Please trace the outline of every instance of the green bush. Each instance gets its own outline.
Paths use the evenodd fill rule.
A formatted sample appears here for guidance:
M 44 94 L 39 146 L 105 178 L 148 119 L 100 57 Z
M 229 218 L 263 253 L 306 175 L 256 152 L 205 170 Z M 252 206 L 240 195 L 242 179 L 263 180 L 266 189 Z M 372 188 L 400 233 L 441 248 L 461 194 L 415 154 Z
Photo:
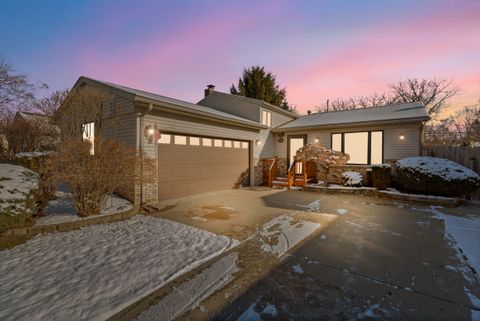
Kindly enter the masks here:
M 476 173 L 465 167 L 452 161 L 440 158 L 426 157 L 413 157 L 407 158 L 397 161 L 398 184 L 400 188 L 406 191 L 415 193 L 453 197 L 466 195 L 475 191 L 480 187 L 480 177 Z
M 391 166 L 387 164 L 381 164 L 379 165 L 374 165 L 373 164 L 371 174 L 372 172 L 372 186 L 381 190 L 384 190 L 391 186 Z

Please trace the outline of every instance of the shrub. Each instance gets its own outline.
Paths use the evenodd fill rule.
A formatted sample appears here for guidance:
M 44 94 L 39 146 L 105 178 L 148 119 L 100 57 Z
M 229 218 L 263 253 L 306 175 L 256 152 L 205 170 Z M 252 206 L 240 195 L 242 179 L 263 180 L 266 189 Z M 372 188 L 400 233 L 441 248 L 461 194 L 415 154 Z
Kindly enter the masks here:
M 383 190 L 391 186 L 391 166 L 388 164 L 381 164 L 379 165 L 374 165 L 373 164 L 371 174 L 372 172 L 372 186 L 379 189 Z
M 114 140 L 98 140 L 95 145 L 95 153 L 91 155 L 91 146 L 89 142 L 71 138 L 65 141 L 60 147 L 58 152 L 52 158 L 52 163 L 57 180 L 69 184 L 71 190 L 73 203 L 80 216 L 87 216 L 99 214 L 105 204 L 108 195 L 112 194 L 115 190 L 121 187 L 127 182 L 134 185 L 140 178 L 148 175 L 140 175 L 139 171 L 135 169 L 137 165 L 148 162 L 142 157 L 138 157 L 135 148 L 128 147 Z M 142 164 L 144 168 L 147 166 Z
M 480 186 L 480 179 L 479 175 L 467 168 L 459 164 L 449 160 L 440 158 L 423 156 L 425 157 L 411 157 L 402 159 L 397 162 L 398 182 L 401 188 L 407 191 L 417 193 L 438 195 L 447 196 L 459 196 L 466 195 L 477 190 Z
M 0 232 L 12 228 L 24 227 L 31 219 L 35 204 L 31 193 L 38 187 L 38 175 L 32 171 L 20 166 L 9 164 L 0 164 Z
M 362 185 L 362 182 L 363 178 L 361 174 L 357 172 L 353 171 L 348 171 L 341 174 L 344 180 L 344 184 L 345 186 L 358 187 Z

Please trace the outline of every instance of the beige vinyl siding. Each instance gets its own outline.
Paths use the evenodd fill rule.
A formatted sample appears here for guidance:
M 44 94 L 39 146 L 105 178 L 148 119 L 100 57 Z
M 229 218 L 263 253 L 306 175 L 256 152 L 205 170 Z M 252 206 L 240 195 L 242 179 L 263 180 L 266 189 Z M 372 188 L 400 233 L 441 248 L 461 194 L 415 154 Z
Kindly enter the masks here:
M 172 113 L 154 111 L 144 116 L 143 126 L 156 125 L 161 132 L 166 132 L 183 134 L 188 135 L 194 135 L 210 137 L 229 138 L 234 140 L 253 141 L 258 140 L 259 131 L 254 129 L 249 129 L 210 121 Z M 156 158 L 156 153 L 157 153 L 155 144 L 148 144 L 144 137 L 144 148 L 146 153 L 150 156 Z M 260 148 L 254 147 L 254 154 L 260 154 Z
M 278 157 L 287 157 L 287 136 L 292 135 L 307 134 L 307 143 L 313 143 L 317 137 L 320 144 L 331 149 L 331 133 L 344 132 L 372 131 L 379 130 L 383 130 L 384 148 L 384 161 L 395 160 L 411 156 L 418 156 L 420 152 L 420 131 L 421 123 L 417 122 L 413 123 L 409 123 L 389 125 L 377 125 L 357 127 L 351 126 L 347 128 L 334 128 L 321 130 L 301 131 L 291 132 L 285 133 L 283 142 L 276 142 L 275 149 Z M 406 138 L 402 141 L 398 138 L 402 134 Z
M 254 156 L 256 158 L 272 158 L 277 156 L 276 144 L 277 136 L 276 134 L 271 132 L 271 129 L 266 130 L 260 130 L 259 138 L 262 142 L 262 146 L 257 147 L 258 151 L 257 152 L 258 157 Z M 272 111 L 269 109 L 260 108 L 260 115 L 264 109 L 266 111 L 272 113 L 272 124 L 271 128 L 275 128 L 293 119 L 286 116 Z

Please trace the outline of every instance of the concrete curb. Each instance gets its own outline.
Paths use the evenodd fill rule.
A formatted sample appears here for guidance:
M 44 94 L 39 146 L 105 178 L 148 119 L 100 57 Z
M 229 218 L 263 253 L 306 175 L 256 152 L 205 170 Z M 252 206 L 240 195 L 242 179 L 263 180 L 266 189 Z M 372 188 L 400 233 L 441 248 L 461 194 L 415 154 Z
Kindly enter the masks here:
M 22 228 L 18 228 L 6 230 L 6 231 L 0 234 L 3 236 L 27 236 L 31 237 L 39 234 L 59 232 L 65 232 L 79 229 L 88 226 L 116 222 L 128 219 L 137 214 L 139 210 L 138 206 L 134 206 L 132 209 L 122 212 L 113 214 L 98 216 L 93 216 L 93 217 L 71 222 L 66 222 L 62 223 L 34 226 Z
M 455 207 L 460 203 L 460 199 L 447 197 L 424 195 L 402 194 L 394 193 L 384 190 L 379 190 L 372 188 L 334 188 L 336 189 L 320 186 L 310 186 L 306 185 L 302 190 L 309 192 L 332 193 L 349 194 L 362 195 L 374 197 L 378 197 L 400 201 L 419 204 L 449 207 Z

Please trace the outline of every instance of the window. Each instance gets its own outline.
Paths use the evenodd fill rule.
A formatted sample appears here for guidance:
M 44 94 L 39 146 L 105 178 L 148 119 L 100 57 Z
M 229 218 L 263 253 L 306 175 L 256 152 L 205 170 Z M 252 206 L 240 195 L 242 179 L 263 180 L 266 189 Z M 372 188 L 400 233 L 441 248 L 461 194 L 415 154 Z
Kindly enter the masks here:
M 271 112 L 266 111 L 262 111 L 262 125 L 267 125 L 265 126 L 271 127 L 272 123 L 270 122 L 272 121 L 271 117 Z
M 332 134 L 332 144 L 331 149 L 335 151 L 342 151 L 342 134 L 338 133 L 336 134 Z
M 331 148 L 336 151 L 342 151 L 350 156 L 348 163 L 351 164 L 381 164 L 383 161 L 383 131 L 368 131 L 364 132 L 335 133 L 331 135 Z
M 160 144 L 170 144 L 171 142 L 171 135 L 165 134 L 161 134 L 161 135 L 157 142 Z
M 198 137 L 190 137 L 189 140 L 189 144 L 192 146 L 199 146 L 200 144 L 200 138 Z
M 248 142 L 241 142 L 241 148 L 246 149 L 248 148 Z
M 232 141 L 226 140 L 224 142 L 224 147 L 231 148 L 232 146 Z
M 212 145 L 212 139 L 206 138 L 202 138 L 202 145 L 205 146 L 211 147 Z
M 214 146 L 217 147 L 222 147 L 222 140 L 215 139 L 214 142 Z
M 175 135 L 174 138 L 174 143 L 177 145 L 186 145 L 186 136 L 179 136 Z
M 89 141 L 91 145 L 90 152 L 91 155 L 95 154 L 94 153 L 94 141 L 95 131 L 95 127 L 93 122 L 89 122 L 91 123 L 87 123 L 83 124 L 82 128 L 82 132 L 83 140 L 85 141 Z
M 238 141 L 234 141 L 233 146 L 235 148 L 240 148 L 240 144 L 242 144 Z

